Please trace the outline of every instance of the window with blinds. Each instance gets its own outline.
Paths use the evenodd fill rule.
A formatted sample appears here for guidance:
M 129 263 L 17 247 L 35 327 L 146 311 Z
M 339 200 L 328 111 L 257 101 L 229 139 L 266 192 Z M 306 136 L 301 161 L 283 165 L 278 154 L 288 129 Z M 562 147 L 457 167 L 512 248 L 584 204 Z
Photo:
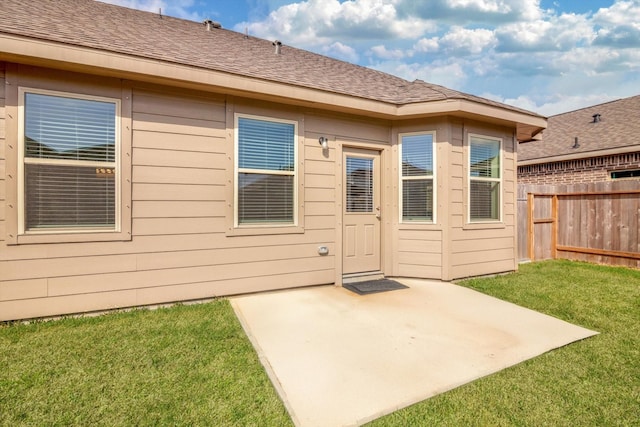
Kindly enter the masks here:
M 501 187 L 501 167 L 500 162 L 501 140 L 471 135 L 469 139 L 469 221 L 500 221 Z
M 237 154 L 236 225 L 257 224 L 295 224 L 296 200 L 296 144 L 297 124 L 292 122 L 259 119 L 254 117 L 237 116 Z
M 346 211 L 349 213 L 372 213 L 374 201 L 374 183 L 373 174 L 374 160 L 370 158 L 346 157 L 347 186 L 346 191 Z
M 418 134 L 401 134 L 400 138 L 401 198 L 401 213 L 403 222 L 434 222 L 434 133 L 420 133 Z
M 24 164 L 22 180 L 23 202 L 23 231 L 98 230 L 116 230 L 118 177 L 117 161 L 118 141 L 117 128 L 119 101 L 29 90 L 21 90 L 24 111 L 23 126 L 22 157 Z

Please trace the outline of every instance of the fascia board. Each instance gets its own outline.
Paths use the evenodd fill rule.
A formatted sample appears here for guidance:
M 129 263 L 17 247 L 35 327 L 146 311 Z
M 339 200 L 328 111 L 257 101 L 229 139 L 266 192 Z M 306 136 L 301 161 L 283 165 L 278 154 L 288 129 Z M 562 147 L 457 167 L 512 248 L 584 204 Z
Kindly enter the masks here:
M 545 118 L 540 116 L 527 114 L 516 111 L 502 109 L 497 107 L 463 99 L 448 99 L 447 100 L 416 103 L 404 105 L 399 107 L 398 115 L 405 117 L 414 117 L 426 114 L 457 113 L 470 116 L 494 117 L 504 122 L 516 123 L 537 128 L 546 128 L 547 122 Z

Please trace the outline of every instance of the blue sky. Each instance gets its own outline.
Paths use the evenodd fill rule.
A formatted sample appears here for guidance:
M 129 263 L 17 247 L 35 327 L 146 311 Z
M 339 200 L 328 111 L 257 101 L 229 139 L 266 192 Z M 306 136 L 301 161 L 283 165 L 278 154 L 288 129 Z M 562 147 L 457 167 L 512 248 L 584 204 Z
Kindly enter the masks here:
M 272 40 L 277 39 L 288 45 L 312 51 L 393 74 L 409 80 L 419 79 L 521 107 L 547 116 L 621 98 L 640 94 L 640 0 L 297 0 L 103 0 L 109 3 L 156 12 L 161 8 L 163 14 L 199 21 L 212 18 L 225 28 Z

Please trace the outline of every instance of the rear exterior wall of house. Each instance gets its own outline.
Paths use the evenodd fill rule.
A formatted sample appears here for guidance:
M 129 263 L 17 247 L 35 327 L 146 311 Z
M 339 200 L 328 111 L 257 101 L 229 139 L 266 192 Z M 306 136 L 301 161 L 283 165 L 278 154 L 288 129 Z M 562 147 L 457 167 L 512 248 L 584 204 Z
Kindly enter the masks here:
M 0 64 L 0 205 L 0 321 L 111 309 L 340 282 L 341 274 L 341 162 L 343 146 L 379 150 L 382 164 L 382 272 L 388 276 L 415 277 L 447 280 L 516 270 L 515 201 L 515 150 L 513 129 L 442 116 L 420 121 L 392 122 L 150 84 L 13 64 Z M 16 207 L 21 203 L 16 179 L 21 167 L 18 154 L 20 88 L 119 100 L 121 145 L 118 164 L 120 184 L 119 229 L 117 233 L 23 235 Z M 234 182 L 236 174 L 234 140 L 235 121 L 238 114 L 297 123 L 296 195 L 296 228 L 244 231 L 234 224 Z M 436 132 L 436 222 L 432 224 L 406 224 L 399 220 L 399 181 L 398 134 L 423 131 Z M 500 220 L 491 224 L 468 222 L 469 179 L 468 140 L 472 133 L 501 140 Z M 320 136 L 329 137 L 329 149 L 324 151 L 317 142 Z M 319 255 L 318 246 L 327 246 L 329 255 Z

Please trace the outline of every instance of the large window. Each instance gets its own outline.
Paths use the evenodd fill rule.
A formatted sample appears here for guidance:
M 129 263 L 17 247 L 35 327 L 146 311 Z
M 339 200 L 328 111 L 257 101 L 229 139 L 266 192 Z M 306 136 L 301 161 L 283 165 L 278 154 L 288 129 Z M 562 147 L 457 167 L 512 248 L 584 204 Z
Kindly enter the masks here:
M 236 168 L 237 172 L 235 213 L 236 226 L 249 225 L 295 225 L 297 204 L 296 195 L 296 155 L 297 123 L 289 121 L 274 120 L 238 115 L 236 119 Z
M 118 160 L 119 146 L 119 100 L 84 96 L 22 88 L 19 94 L 22 106 L 20 159 L 23 166 L 20 173 L 19 214 L 20 233 L 90 231 L 117 231 L 119 227 L 119 178 Z
M 485 137 L 470 135 L 469 140 L 469 218 L 471 222 L 496 221 L 501 220 L 501 140 Z
M 401 199 L 401 212 L 402 222 L 434 222 L 434 145 L 434 133 L 417 133 L 413 134 L 400 134 Z

